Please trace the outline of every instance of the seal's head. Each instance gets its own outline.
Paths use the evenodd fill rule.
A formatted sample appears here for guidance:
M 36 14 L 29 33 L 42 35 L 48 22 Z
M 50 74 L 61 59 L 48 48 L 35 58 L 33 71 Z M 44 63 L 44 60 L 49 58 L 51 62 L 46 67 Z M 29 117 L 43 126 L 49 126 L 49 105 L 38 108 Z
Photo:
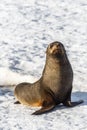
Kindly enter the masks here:
M 49 45 L 47 48 L 47 52 L 46 50 L 47 55 L 53 56 L 58 58 L 64 56 L 66 52 L 64 47 L 62 43 L 57 41 L 54 42 L 50 44 Z

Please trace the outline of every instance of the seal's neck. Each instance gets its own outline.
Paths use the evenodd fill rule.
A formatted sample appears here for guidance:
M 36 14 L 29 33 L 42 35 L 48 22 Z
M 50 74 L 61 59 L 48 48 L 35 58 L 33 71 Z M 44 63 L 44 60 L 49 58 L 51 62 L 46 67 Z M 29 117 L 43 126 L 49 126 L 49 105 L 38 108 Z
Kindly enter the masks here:
M 47 55 L 46 57 L 46 61 L 45 66 L 43 72 L 43 74 L 48 74 L 46 73 L 50 72 L 55 69 L 59 67 L 59 60 L 58 60 L 55 58 Z
M 67 56 L 66 53 L 62 55 L 55 55 L 57 56 L 50 55 L 46 55 L 46 64 L 49 65 L 55 64 L 56 65 L 64 65 L 68 63 L 69 61 Z
M 47 55 L 46 58 L 46 66 L 51 66 L 49 67 L 53 66 L 57 65 L 56 66 L 60 63 L 60 60 L 57 58 L 52 56 Z
M 63 67 L 64 68 L 64 66 L 67 66 L 69 64 L 69 61 L 66 54 L 60 57 L 55 57 L 50 55 L 46 55 L 46 64 L 45 64 L 44 70 L 43 70 L 43 74 L 47 74 L 48 72 L 51 72 L 54 71 L 55 72 L 56 70 L 59 70 L 60 67 Z M 55 70 L 55 71 L 54 70 Z

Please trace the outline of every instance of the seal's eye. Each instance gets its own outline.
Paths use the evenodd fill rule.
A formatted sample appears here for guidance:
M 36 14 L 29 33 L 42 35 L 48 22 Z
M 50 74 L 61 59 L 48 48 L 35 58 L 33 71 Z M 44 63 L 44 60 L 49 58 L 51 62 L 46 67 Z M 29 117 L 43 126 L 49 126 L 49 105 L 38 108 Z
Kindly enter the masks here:
M 54 45 L 54 43 L 51 43 L 50 46 L 51 49 Z

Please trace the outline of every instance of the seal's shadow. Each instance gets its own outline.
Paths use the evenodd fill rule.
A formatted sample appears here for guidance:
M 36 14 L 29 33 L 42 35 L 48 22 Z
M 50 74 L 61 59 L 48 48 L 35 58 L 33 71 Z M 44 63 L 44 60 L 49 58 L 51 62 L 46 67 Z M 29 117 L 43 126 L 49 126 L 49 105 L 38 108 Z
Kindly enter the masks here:
M 9 99 L 7 100 L 12 99 L 14 99 L 14 95 L 13 90 L 15 88 L 11 87 L 13 88 L 9 87 L 11 88 L 8 87 L 0 86 L 0 103 L 4 102 L 5 98 L 6 100 Z M 4 101 L 3 99 L 4 96 Z
M 74 97 L 75 97 L 74 101 L 75 99 L 78 100 L 83 100 L 85 102 L 79 105 L 83 105 L 81 106 L 86 105 L 87 105 L 87 92 L 83 92 L 75 91 L 77 92 L 73 92 L 72 95 L 72 102 Z

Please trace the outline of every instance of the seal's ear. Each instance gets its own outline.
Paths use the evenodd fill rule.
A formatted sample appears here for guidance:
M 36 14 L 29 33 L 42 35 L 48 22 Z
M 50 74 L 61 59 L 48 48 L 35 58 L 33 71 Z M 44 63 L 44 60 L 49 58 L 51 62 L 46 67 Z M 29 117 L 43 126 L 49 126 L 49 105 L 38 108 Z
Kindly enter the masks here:
M 63 45 L 61 43 L 61 51 L 63 55 L 67 52 L 66 51 Z

